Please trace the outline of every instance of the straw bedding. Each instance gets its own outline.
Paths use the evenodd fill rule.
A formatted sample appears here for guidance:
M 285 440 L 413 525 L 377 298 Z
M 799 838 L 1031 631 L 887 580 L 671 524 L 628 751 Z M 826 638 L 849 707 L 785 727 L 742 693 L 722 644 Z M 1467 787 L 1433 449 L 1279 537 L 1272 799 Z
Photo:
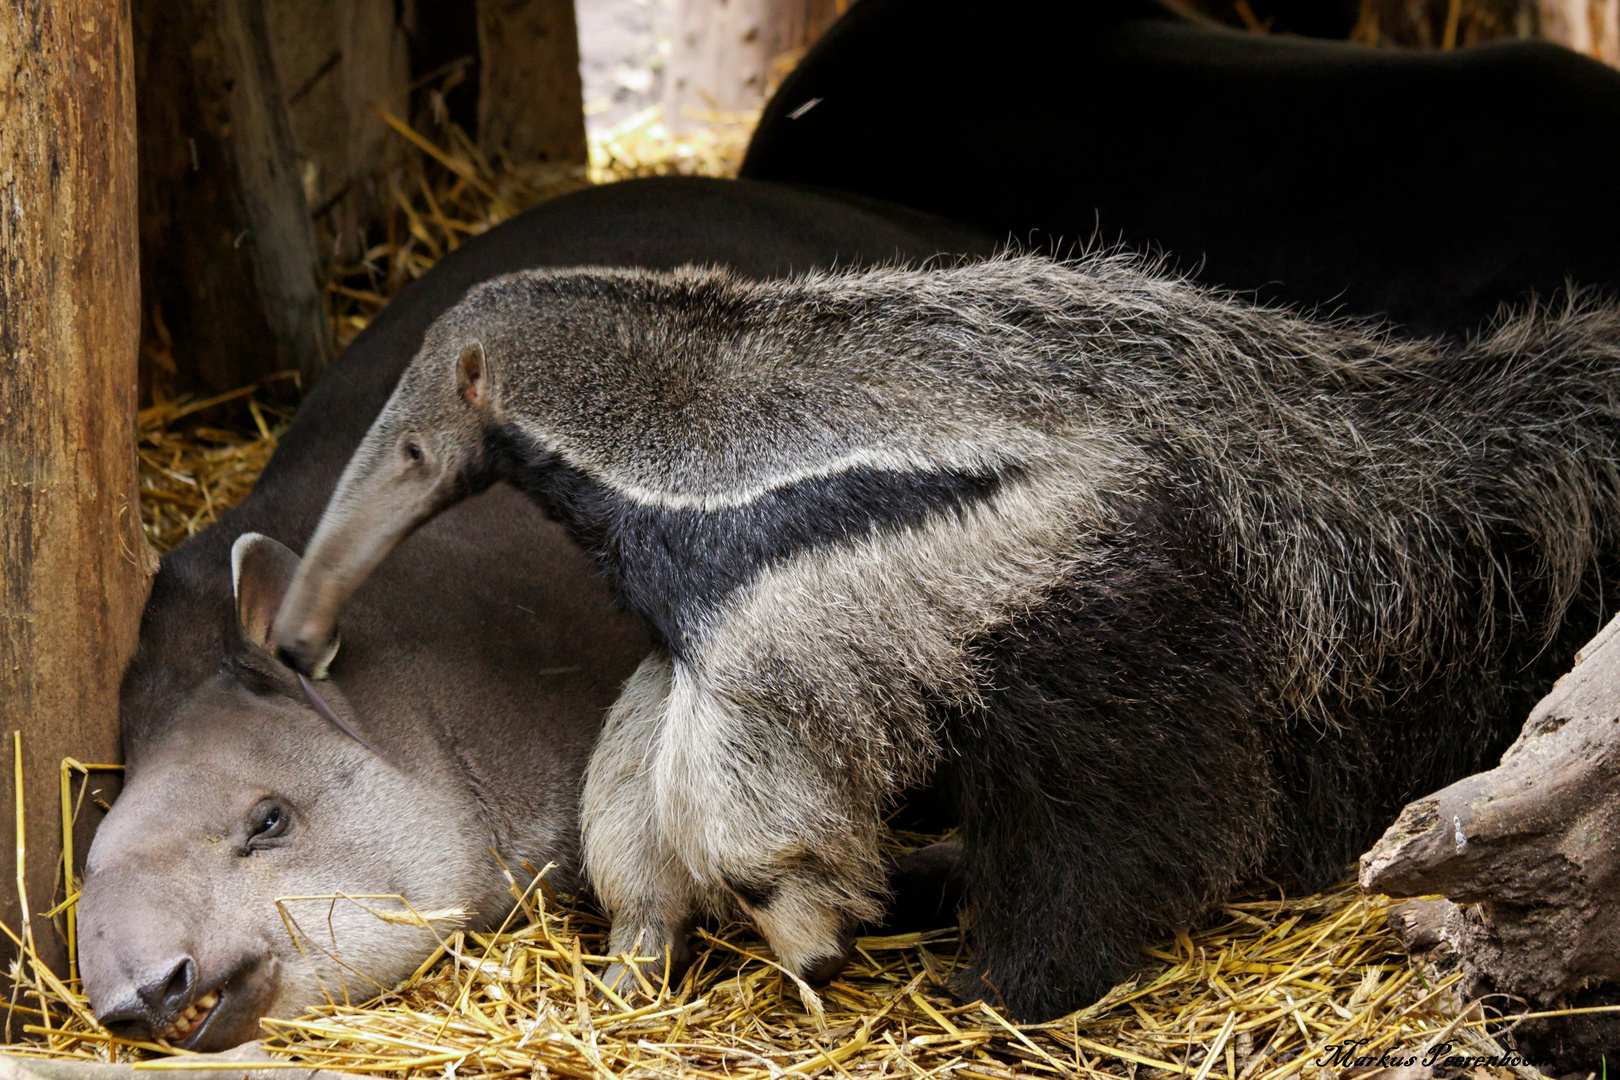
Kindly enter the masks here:
M 958 929 L 858 939 L 855 959 L 843 976 L 817 991 L 796 986 L 745 926 L 702 929 L 693 970 L 677 986 L 645 985 L 643 995 L 625 1001 L 606 994 L 594 974 L 607 925 L 595 911 L 537 890 L 526 895 L 508 925 L 489 935 L 452 929 L 453 913 L 421 913 L 438 931 L 443 945 L 417 976 L 364 1006 L 349 1001 L 379 991 L 355 971 L 347 986 L 328 987 L 333 1002 L 294 1020 L 265 1020 L 267 1047 L 275 1057 L 339 1071 L 400 1077 L 709 1077 L 750 1080 L 792 1075 L 1003 1078 L 1022 1076 L 1190 1077 L 1259 1080 L 1342 1075 L 1346 1064 L 1324 1067 L 1334 1046 L 1367 1039 L 1355 1053 L 1421 1055 L 1431 1042 L 1451 1042 L 1454 1054 L 1502 1058 L 1506 1053 L 1476 1009 L 1457 1012 L 1452 983 L 1411 966 L 1385 927 L 1389 903 L 1346 886 L 1327 894 L 1291 899 L 1272 888 L 1233 898 L 1205 926 L 1149 949 L 1142 972 L 1086 1010 L 1044 1025 L 1015 1025 L 994 1004 L 953 1002 L 943 986 L 963 953 Z M 43 991 L 56 1015 L 48 1029 L 31 1016 L 29 1053 L 97 1060 L 141 1060 L 163 1049 L 115 1040 L 91 1025 L 82 1001 L 59 987 Z M 283 915 L 304 948 L 319 949 L 327 907 L 379 899 L 326 897 L 283 900 Z M 1536 1076 L 1527 1069 L 1441 1069 L 1436 1075 Z
M 498 933 L 473 933 L 461 912 L 400 913 L 362 897 L 284 898 L 285 925 L 305 949 L 320 950 L 327 908 L 358 903 L 385 919 L 422 919 L 442 942 L 435 956 L 401 987 L 377 987 L 358 971 L 329 990 L 331 1003 L 295 1020 L 265 1020 L 267 1047 L 275 1057 L 341 1071 L 405 1078 L 682 1076 L 734 1080 L 799 1075 L 854 1077 L 1178 1076 L 1256 1080 L 1342 1075 L 1353 1064 L 1325 1049 L 1364 1039 L 1356 1055 L 1423 1055 L 1431 1044 L 1452 1043 L 1456 1054 L 1503 1058 L 1506 1022 L 1458 1005 L 1451 978 L 1409 962 L 1387 926 L 1388 899 L 1363 897 L 1352 885 L 1301 898 L 1272 883 L 1231 899 L 1202 924 L 1148 949 L 1140 974 L 1081 1012 L 1040 1026 L 1013 1024 L 995 1002 L 955 1002 L 945 988 L 965 949 L 959 929 L 860 939 L 846 974 L 818 991 L 795 983 L 746 925 L 702 929 L 694 967 L 678 985 L 645 986 L 627 1002 L 605 992 L 596 978 L 606 927 L 599 911 L 551 893 L 542 876 Z M 394 204 L 385 236 L 358 265 L 333 268 L 329 289 L 336 338 L 346 344 L 400 288 L 461 242 L 535 201 L 580 186 L 585 180 L 559 171 L 495 175 L 463 133 L 447 124 L 431 139 L 393 117 L 385 118 L 420 151 L 412 168 L 392 182 Z M 149 540 L 161 552 L 191 536 L 247 493 L 290 418 L 285 385 L 260 385 L 208 400 L 156 398 L 139 416 L 142 515 Z M 174 1064 L 171 1047 L 122 1041 L 97 1028 L 73 977 L 59 981 L 21 947 L 6 1050 L 29 1055 Z M 725 175 L 734 172 L 753 117 L 712 117 L 707 131 L 672 140 L 650 110 L 592 141 L 591 182 L 673 172 Z M 1537 1076 L 1531 1068 L 1453 1066 L 1434 1075 Z M 64 767 L 64 814 L 84 799 L 71 797 L 76 762 Z M 900 834 L 895 843 L 915 845 L 933 839 Z

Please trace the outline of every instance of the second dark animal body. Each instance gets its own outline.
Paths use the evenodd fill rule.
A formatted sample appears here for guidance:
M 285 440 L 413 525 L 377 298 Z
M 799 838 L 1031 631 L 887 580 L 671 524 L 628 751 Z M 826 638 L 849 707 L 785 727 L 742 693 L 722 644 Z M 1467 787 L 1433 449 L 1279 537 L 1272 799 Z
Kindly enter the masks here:
M 582 805 L 587 871 L 613 917 L 612 950 L 680 954 L 688 921 L 703 910 L 745 911 L 790 968 L 812 975 L 839 961 L 851 925 L 878 912 L 881 814 L 902 786 L 933 778 L 952 792 L 961 821 L 977 960 L 967 987 L 1034 1019 L 1082 1005 L 1128 971 L 1152 925 L 1185 917 L 1265 862 L 1316 875 L 1348 861 L 1408 793 L 1480 766 L 1595 625 L 1594 581 L 1613 580 L 1620 474 L 1620 312 L 1601 305 L 1526 316 L 1459 350 L 1397 342 L 1366 328 L 1317 324 L 1165 278 L 1131 260 L 1013 258 L 935 271 L 873 270 L 753 284 L 717 270 L 533 272 L 483 284 L 437 322 L 341 479 L 275 623 L 283 658 L 305 672 L 319 663 L 347 595 L 405 534 L 466 494 L 506 478 L 538 498 L 601 565 L 619 598 L 653 625 L 660 645 L 625 685 L 591 760 Z
M 1502 305 L 1553 295 L 1568 280 L 1620 290 L 1620 154 L 1600 151 L 1620 128 L 1620 71 L 1548 42 L 1509 42 L 1448 51 L 1391 49 L 1231 30 L 1180 14 L 1158 0 L 1032 0 L 988 6 L 975 0 L 861 0 L 812 48 L 765 110 L 742 167 L 743 177 L 816 184 L 898 201 L 1063 251 L 1094 238 L 1167 253 L 1198 279 L 1293 304 L 1393 319 L 1412 333 L 1466 337 Z

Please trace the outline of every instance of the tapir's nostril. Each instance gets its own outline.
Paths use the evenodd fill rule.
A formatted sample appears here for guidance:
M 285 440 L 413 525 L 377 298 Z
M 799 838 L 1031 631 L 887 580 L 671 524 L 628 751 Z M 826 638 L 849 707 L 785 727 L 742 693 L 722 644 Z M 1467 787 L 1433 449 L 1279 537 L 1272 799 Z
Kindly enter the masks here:
M 196 964 L 189 956 L 179 961 L 166 975 L 154 980 L 139 988 L 138 992 L 149 1011 L 149 1016 L 155 1023 L 161 1018 L 165 1023 L 186 1007 L 196 980 Z

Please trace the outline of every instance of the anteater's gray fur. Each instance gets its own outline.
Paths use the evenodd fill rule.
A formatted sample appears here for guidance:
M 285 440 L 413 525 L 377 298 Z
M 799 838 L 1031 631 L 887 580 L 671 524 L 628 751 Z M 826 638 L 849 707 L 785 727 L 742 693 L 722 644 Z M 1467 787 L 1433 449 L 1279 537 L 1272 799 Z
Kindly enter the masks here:
M 1487 761 L 1595 621 L 1617 550 L 1620 310 L 1576 301 L 1511 319 L 1459 350 L 1396 341 L 1371 328 L 1311 321 L 1168 278 L 1130 257 L 1091 257 L 1068 265 L 1024 256 L 927 271 L 884 269 L 751 284 L 717 270 L 531 272 L 483 284 L 438 322 L 341 482 L 276 629 L 291 662 L 307 665 L 342 598 L 346 553 L 414 469 L 436 485 L 414 514 L 502 477 L 540 498 L 599 561 L 625 603 L 648 618 L 662 644 L 629 682 L 591 761 L 583 812 L 588 869 L 614 918 L 613 949 L 674 947 L 695 911 L 741 907 L 788 964 L 809 973 L 840 952 L 849 926 L 877 912 L 880 818 L 902 787 L 933 779 L 952 792 L 962 822 L 981 992 L 1034 1019 L 1079 1006 L 1128 971 L 1152 925 L 1185 917 L 1262 865 L 1332 874 L 1407 797 Z M 426 442 L 425 466 L 399 451 Z

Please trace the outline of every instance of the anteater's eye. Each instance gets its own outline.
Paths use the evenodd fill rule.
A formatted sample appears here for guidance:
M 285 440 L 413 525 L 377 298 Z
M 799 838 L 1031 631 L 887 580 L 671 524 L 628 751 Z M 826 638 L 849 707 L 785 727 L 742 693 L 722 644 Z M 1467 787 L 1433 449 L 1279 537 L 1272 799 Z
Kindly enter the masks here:
M 405 456 L 412 462 L 420 462 L 423 458 L 423 451 L 421 445 L 415 440 L 407 441 L 404 447 Z

